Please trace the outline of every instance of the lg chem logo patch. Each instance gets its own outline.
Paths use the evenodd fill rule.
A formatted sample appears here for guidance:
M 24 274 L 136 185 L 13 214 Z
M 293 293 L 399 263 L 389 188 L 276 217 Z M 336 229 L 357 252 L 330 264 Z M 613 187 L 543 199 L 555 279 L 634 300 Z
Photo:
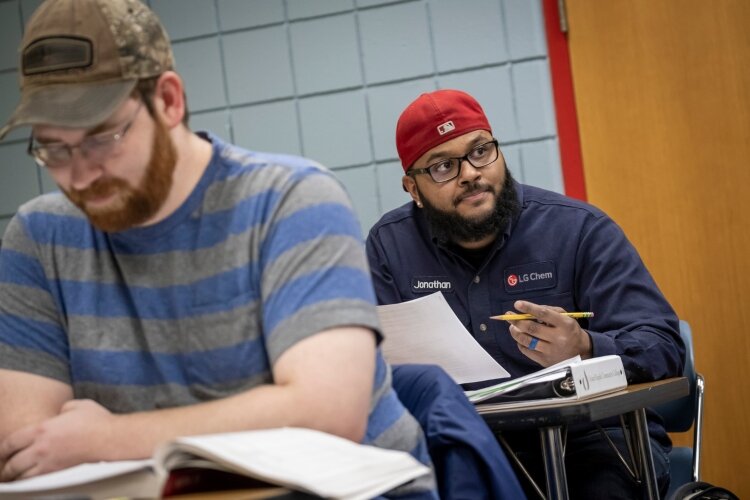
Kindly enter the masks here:
M 507 293 L 523 293 L 534 290 L 538 290 L 554 288 L 557 284 L 556 273 L 556 267 L 554 261 L 538 261 L 506 268 L 503 272 L 503 286 Z

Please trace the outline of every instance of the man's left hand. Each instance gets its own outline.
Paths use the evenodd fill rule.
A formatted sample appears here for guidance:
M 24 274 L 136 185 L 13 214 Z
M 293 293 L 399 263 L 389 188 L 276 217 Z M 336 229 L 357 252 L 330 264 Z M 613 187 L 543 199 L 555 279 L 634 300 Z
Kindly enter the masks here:
M 510 321 L 509 332 L 516 341 L 521 352 L 529 358 L 545 367 L 575 356 L 579 354 L 583 360 L 592 357 L 591 341 L 588 333 L 581 328 L 576 319 L 561 315 L 565 310 L 559 307 L 540 305 L 520 300 L 515 302 L 514 306 L 519 312 L 533 315 L 535 319 Z

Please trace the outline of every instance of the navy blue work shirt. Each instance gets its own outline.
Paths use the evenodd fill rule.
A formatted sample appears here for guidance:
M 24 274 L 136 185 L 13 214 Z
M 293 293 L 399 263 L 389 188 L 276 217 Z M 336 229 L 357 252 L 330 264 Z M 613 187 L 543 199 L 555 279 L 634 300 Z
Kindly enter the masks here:
M 594 311 L 595 317 L 579 322 L 591 337 L 593 356 L 620 355 L 630 384 L 681 375 L 684 361 L 684 346 L 679 336 L 678 318 L 658 288 L 635 249 L 618 226 L 602 211 L 586 203 L 546 190 L 516 183 L 521 210 L 494 243 L 481 264 L 477 268 L 449 246 L 435 241 L 422 211 L 410 202 L 386 214 L 372 227 L 367 240 L 367 254 L 379 304 L 399 303 L 441 291 L 457 316 L 480 344 L 515 377 L 541 369 L 540 365 L 523 355 L 509 332 L 509 323 L 489 318 L 513 309 L 514 301 L 521 299 L 543 305 L 558 306 L 568 311 Z

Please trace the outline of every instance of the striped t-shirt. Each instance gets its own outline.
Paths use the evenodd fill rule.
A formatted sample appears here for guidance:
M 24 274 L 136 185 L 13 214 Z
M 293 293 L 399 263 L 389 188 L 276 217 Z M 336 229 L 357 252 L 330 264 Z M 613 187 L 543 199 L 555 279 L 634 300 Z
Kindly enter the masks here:
M 46 194 L 23 205 L 6 230 L 0 254 L 0 367 L 46 376 L 71 385 L 75 398 L 91 398 L 114 412 L 123 413 L 186 405 L 225 397 L 273 381 L 271 366 L 289 346 L 330 327 L 357 325 L 378 330 L 375 300 L 357 221 L 345 192 L 327 169 L 305 158 L 249 152 L 206 135 L 213 145 L 213 158 L 192 194 L 172 215 L 157 224 L 116 233 L 99 232 L 61 193 Z M 403 408 L 390 385 L 390 370 L 378 349 L 371 409 L 364 443 L 408 451 L 424 463 L 429 463 L 425 442 L 417 422 Z M 434 478 L 427 477 L 396 492 L 410 497 L 417 492 L 434 495 Z

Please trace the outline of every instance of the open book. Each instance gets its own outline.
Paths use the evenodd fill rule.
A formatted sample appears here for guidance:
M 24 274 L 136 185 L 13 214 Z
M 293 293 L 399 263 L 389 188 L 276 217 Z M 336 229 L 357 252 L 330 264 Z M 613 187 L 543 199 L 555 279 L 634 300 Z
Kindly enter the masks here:
M 276 485 L 326 498 L 355 500 L 372 498 L 429 472 L 428 468 L 407 453 L 358 444 L 342 438 L 314 430 L 297 428 L 279 428 L 178 438 L 159 447 L 152 459 L 86 464 L 20 481 L 0 484 L 0 499 L 26 499 L 46 496 L 81 495 L 92 500 L 116 497 L 154 498 L 198 491 L 226 489 L 227 485 L 236 488 Z

